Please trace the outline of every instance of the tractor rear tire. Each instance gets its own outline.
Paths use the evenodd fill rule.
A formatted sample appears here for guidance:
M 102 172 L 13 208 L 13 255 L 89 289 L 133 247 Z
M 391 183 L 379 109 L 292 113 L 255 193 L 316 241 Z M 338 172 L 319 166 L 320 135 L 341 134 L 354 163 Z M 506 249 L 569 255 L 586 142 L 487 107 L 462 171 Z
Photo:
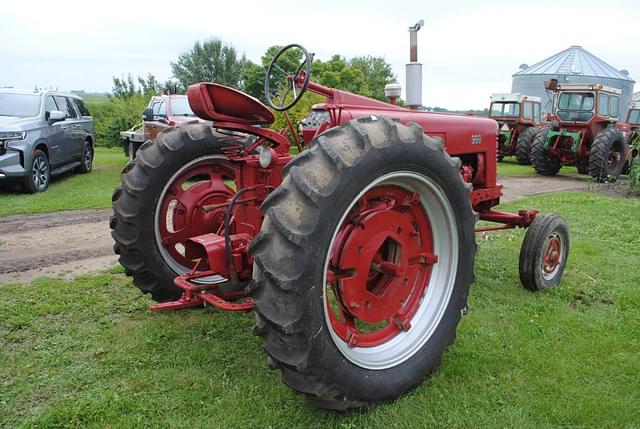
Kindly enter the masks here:
M 319 407 L 337 410 L 369 409 L 381 402 L 391 401 L 419 384 L 440 365 L 442 355 L 455 338 L 457 325 L 466 308 L 469 288 L 474 278 L 473 267 L 476 250 L 474 231 L 475 218 L 470 202 L 470 187 L 461 179 L 459 161 L 446 153 L 441 142 L 424 135 L 422 128 L 415 124 L 406 126 L 385 118 L 368 117 L 328 130 L 315 139 L 315 143 L 288 164 L 282 183 L 262 205 L 265 217 L 261 231 L 252 242 L 251 251 L 255 261 L 253 279 L 247 290 L 256 303 L 256 323 L 254 333 L 262 337 L 270 366 L 281 371 L 283 382 Z M 376 280 L 375 265 L 366 256 L 377 237 L 390 237 L 403 230 L 400 222 L 383 222 L 370 230 L 367 222 L 378 210 L 369 205 L 374 200 L 383 205 L 399 219 L 412 213 L 417 218 L 424 216 L 432 225 L 433 238 L 428 234 L 423 236 L 417 222 L 410 228 L 413 239 L 432 243 L 438 261 L 426 269 L 428 277 L 416 277 L 416 271 L 391 276 L 409 289 L 389 287 L 382 293 L 411 290 L 411 298 L 393 303 L 384 296 L 381 303 L 402 306 L 396 315 L 402 313 L 410 300 L 418 307 L 406 324 L 391 323 L 392 318 L 386 320 L 389 325 L 374 328 L 398 332 L 365 345 L 369 331 L 347 330 L 348 341 L 340 335 L 337 328 L 351 321 L 358 304 L 341 296 L 335 290 L 344 286 L 338 275 L 357 276 L 355 268 L 350 274 L 338 270 L 343 257 L 364 262 L 364 270 L 358 275 L 371 292 L 368 276 Z M 354 243 L 356 234 L 364 235 L 356 252 L 343 250 Z M 411 254 L 403 241 L 397 256 L 401 259 Z M 384 199 L 395 193 L 409 198 L 395 198 L 395 206 Z M 429 264 L 420 256 L 414 264 Z M 359 309 L 366 309 L 369 301 L 363 300 Z M 336 312 L 344 312 L 341 321 L 336 319 Z M 330 303 L 330 293 L 339 303 Z M 367 199 L 376 194 L 381 200 Z M 355 218 L 362 215 L 362 223 Z
M 535 135 L 538 130 L 533 127 L 527 127 L 523 132 L 519 134 L 516 144 L 516 159 L 519 165 L 531 165 L 530 155 L 531 149 L 531 144 L 533 139 Z
M 609 128 L 600 132 L 594 139 L 592 143 L 589 158 L 589 175 L 597 182 L 604 182 L 608 180 L 615 181 L 622 172 L 624 167 L 626 154 L 624 136 L 617 130 L 613 128 Z
M 531 291 L 537 291 L 554 287 L 558 285 L 565 269 L 569 250 L 569 239 L 568 226 L 563 218 L 554 214 L 547 214 L 537 218 L 528 229 L 522 244 L 519 260 L 519 273 L 522 286 Z
M 156 213 L 159 209 L 159 202 L 167 185 L 184 168 L 199 159 L 227 160 L 222 154 L 222 145 L 211 127 L 204 124 L 189 124 L 179 128 L 169 128 L 158 134 L 157 139 L 153 142 L 148 141 L 140 147 L 133 162 L 128 163 L 123 172 L 120 186 L 114 192 L 112 197 L 113 215 L 110 221 L 115 253 L 119 255 L 119 261 L 128 276 L 132 276 L 134 285 L 146 293 L 150 294 L 155 301 L 162 302 L 174 300 L 180 297 L 182 290 L 176 287 L 173 281 L 179 274 L 183 274 L 187 269 L 179 267 L 166 251 L 162 251 L 157 226 L 158 219 Z
M 548 128 L 544 128 L 537 132 L 534 137 L 531 146 L 531 161 L 534 168 L 538 174 L 549 176 L 553 176 L 557 174 L 561 167 L 560 161 L 555 157 L 550 156 L 548 150 L 544 147 L 547 134 Z

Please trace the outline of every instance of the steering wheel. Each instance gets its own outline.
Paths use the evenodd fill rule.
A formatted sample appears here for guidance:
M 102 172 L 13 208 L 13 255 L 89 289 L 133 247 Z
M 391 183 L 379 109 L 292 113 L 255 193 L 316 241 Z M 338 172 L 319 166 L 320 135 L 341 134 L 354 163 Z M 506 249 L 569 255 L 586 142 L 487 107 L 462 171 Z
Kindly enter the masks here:
M 295 105 L 300 99 L 306 90 L 310 76 L 312 59 L 306 49 L 300 45 L 296 44 L 289 44 L 281 49 L 272 60 L 267 69 L 265 80 L 265 97 L 270 107 L 278 111 L 284 111 L 289 109 Z M 303 58 L 302 62 L 297 65 L 299 54 L 296 50 L 301 51 Z M 290 94 L 293 95 L 293 99 L 288 101 Z

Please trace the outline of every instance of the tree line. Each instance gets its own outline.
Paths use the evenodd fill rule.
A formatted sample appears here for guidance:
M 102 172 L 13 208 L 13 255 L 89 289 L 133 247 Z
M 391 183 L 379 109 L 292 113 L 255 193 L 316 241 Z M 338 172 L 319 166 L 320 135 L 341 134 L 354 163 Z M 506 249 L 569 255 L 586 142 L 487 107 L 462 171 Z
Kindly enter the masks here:
M 226 43 L 217 37 L 203 41 L 196 41 L 190 49 L 179 56 L 175 62 L 170 62 L 173 80 L 161 82 L 150 73 L 145 77 L 114 77 L 112 91 L 108 103 L 91 103 L 91 108 L 96 121 L 97 143 L 108 146 L 115 146 L 119 144 L 119 132 L 128 129 L 141 121 L 141 115 L 151 96 L 168 92 L 185 93 L 188 86 L 200 82 L 214 82 L 238 89 L 264 101 L 264 80 L 268 64 L 282 46 L 270 46 L 262 56 L 259 64 L 254 63 L 238 52 L 233 45 Z M 314 60 L 312 64 L 312 79 L 323 85 L 348 91 L 380 100 L 385 100 L 384 91 L 385 84 L 397 82 L 390 65 L 382 57 L 360 56 L 348 59 L 337 54 L 326 61 Z M 290 112 L 293 120 L 300 120 L 310 106 L 321 101 L 319 97 L 307 92 L 303 98 Z M 300 64 L 302 53 L 298 50 L 288 52 L 288 60 L 295 64 Z M 276 129 L 284 128 L 283 119 L 278 114 L 278 119 L 272 127 Z

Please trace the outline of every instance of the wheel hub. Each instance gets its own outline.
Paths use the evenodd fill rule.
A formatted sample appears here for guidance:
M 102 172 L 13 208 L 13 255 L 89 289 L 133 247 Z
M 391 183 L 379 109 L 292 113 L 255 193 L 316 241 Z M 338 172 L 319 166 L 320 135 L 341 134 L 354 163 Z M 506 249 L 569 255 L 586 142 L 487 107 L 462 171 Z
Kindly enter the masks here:
M 234 181 L 234 170 L 229 166 L 214 160 L 186 169 L 175 177 L 168 186 L 159 203 L 159 243 L 173 260 L 177 268 L 182 267 L 182 271 L 187 271 L 193 266 L 193 262 L 185 258 L 183 243 L 189 238 L 210 232 L 221 233 L 226 211 L 226 203 L 236 193 L 226 182 Z M 208 209 L 204 207 L 215 207 Z
M 339 302 L 339 310 L 331 322 L 337 334 L 351 346 L 373 346 L 387 341 L 400 332 L 411 330 L 411 319 L 417 310 L 427 287 L 432 265 L 438 261 L 433 251 L 430 223 L 423 210 L 419 195 L 395 186 L 381 186 L 366 193 L 358 202 L 343 225 L 333 246 L 328 280 Z
M 548 239 L 545 249 L 543 253 L 543 260 L 542 264 L 543 272 L 547 275 L 552 276 L 557 270 L 560 264 L 561 260 L 562 250 L 562 246 L 561 241 L 556 232 Z

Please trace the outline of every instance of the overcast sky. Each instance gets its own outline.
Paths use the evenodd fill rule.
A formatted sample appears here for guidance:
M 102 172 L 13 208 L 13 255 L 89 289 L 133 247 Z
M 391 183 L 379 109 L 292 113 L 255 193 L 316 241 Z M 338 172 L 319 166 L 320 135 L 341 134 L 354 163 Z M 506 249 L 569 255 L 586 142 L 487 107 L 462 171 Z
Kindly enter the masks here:
M 107 92 L 111 90 L 113 76 L 153 74 L 163 81 L 171 76 L 170 64 L 196 41 L 218 36 L 256 63 L 269 46 L 299 42 L 323 61 L 336 53 L 348 57 L 365 55 L 382 56 L 392 65 L 394 73 L 404 88 L 404 67 L 409 55 L 409 26 L 424 18 L 425 26 L 418 34 L 418 56 L 423 65 L 423 104 L 454 109 L 485 108 L 492 92 L 510 92 L 511 76 L 522 63 L 533 64 L 573 45 L 579 45 L 618 69 L 627 69 L 634 80 L 640 80 L 640 64 L 638 26 L 640 22 L 640 4 L 636 1 L 526 1 L 375 1 L 325 0 L 321 1 L 257 0 L 213 1 L 201 2 L 186 0 L 168 2 L 156 1 L 39 2 L 25 1 L 2 1 L 0 16 L 0 85 L 31 89 L 35 85 L 68 91 L 81 89 L 91 92 Z

